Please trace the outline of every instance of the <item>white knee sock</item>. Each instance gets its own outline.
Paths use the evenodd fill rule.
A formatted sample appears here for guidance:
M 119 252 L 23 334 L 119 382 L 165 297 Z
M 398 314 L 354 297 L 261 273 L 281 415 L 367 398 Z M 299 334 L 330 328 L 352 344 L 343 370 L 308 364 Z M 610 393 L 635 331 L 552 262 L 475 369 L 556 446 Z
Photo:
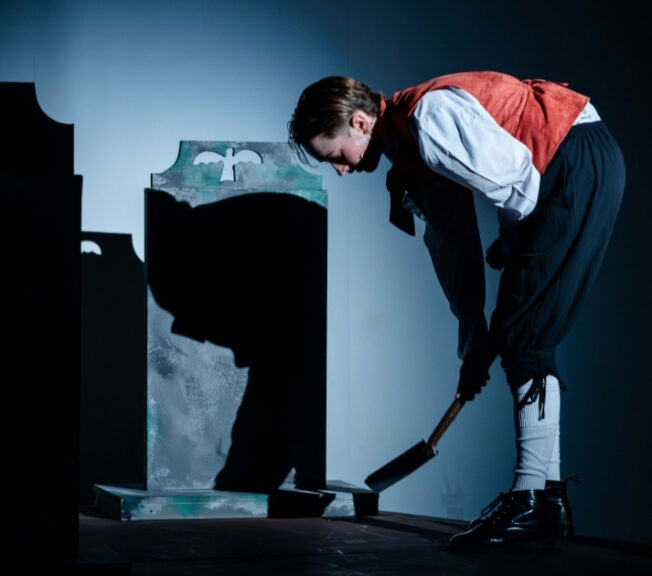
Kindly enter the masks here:
M 535 390 L 532 379 L 517 389 L 514 398 L 514 409 L 516 433 L 516 463 L 512 490 L 544 489 L 551 465 L 553 469 L 559 466 L 558 432 L 560 412 L 560 393 L 559 382 L 554 376 L 548 375 L 537 394 L 532 394 Z M 527 394 L 531 396 L 523 406 L 518 406 Z M 555 465 L 553 458 L 558 461 Z
M 551 457 L 548 465 L 548 469 L 546 479 L 559 481 L 561 479 L 560 470 L 561 457 L 560 456 L 560 425 L 557 424 L 555 438 Z

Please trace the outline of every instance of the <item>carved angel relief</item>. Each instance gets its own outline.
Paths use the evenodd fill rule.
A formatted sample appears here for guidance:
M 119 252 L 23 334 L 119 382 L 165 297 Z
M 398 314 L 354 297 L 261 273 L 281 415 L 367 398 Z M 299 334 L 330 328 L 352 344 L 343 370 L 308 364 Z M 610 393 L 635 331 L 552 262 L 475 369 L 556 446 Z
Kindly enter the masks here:
M 262 159 L 261 155 L 254 151 L 249 149 L 240 150 L 234 154 L 234 148 L 227 148 L 226 155 L 222 155 L 216 152 L 210 151 L 205 151 L 198 154 L 193 161 L 193 165 L 215 163 L 223 163 L 223 167 L 220 182 L 229 181 L 235 181 L 235 165 L 244 162 L 252 162 L 255 164 L 262 164 Z

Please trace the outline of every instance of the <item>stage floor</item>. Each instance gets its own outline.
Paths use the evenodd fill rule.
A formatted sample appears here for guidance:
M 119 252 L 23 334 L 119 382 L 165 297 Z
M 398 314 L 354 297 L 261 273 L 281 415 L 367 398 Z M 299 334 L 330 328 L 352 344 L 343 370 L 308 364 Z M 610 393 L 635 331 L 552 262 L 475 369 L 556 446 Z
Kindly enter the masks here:
M 651 575 L 652 559 L 649 548 L 623 543 L 601 541 L 582 538 L 557 542 L 553 548 L 482 554 L 452 553 L 445 548 L 451 534 L 462 529 L 462 523 L 440 519 L 381 511 L 375 515 L 338 518 L 254 518 L 121 521 L 107 516 L 94 507 L 79 510 L 79 558 L 71 567 L 71 573 L 146 576 L 217 575 L 351 576 L 516 575 Z

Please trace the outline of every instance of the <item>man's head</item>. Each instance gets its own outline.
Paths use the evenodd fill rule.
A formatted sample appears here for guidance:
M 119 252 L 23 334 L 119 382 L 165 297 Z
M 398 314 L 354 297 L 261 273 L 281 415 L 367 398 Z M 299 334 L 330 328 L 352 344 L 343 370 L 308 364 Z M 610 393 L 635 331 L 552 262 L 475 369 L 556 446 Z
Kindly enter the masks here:
M 382 95 L 372 91 L 366 86 L 353 78 L 337 76 L 324 78 L 307 87 L 301 95 L 292 117 L 288 125 L 289 143 L 294 148 L 302 162 L 308 163 L 308 154 L 320 162 L 330 162 L 339 174 L 355 171 L 371 171 L 375 169 L 382 153 L 382 146 L 380 142 L 372 142 L 372 131 L 379 114 Z

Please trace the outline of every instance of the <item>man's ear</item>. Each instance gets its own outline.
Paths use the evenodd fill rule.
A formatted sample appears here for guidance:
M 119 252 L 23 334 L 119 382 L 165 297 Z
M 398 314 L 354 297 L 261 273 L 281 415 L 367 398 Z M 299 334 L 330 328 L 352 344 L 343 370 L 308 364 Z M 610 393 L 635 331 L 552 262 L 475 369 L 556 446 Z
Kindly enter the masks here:
M 373 125 L 370 116 L 364 112 L 360 110 L 356 110 L 352 115 L 349 120 L 349 128 L 356 130 L 365 135 L 370 133 Z

